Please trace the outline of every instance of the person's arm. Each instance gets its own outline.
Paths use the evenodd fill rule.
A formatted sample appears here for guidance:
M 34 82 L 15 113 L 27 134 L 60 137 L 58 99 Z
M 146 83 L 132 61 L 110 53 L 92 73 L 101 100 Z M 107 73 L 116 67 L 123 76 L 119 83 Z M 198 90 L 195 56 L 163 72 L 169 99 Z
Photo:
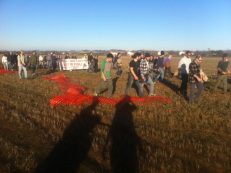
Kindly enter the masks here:
M 203 81 L 200 76 L 199 76 L 195 74 L 194 73 L 194 77 L 198 80 L 196 81 L 201 82 Z
M 202 81 L 200 74 L 198 77 L 197 73 L 197 69 L 194 65 L 190 64 L 189 69 L 192 74 L 193 74 L 194 78 L 196 78 L 198 82 L 202 82 L 203 80 Z
M 226 72 L 225 72 L 220 68 L 221 64 L 221 62 L 219 62 L 217 67 L 218 73 L 222 74 L 226 74 Z
M 133 67 L 130 67 L 130 71 L 132 74 L 135 80 L 138 80 L 138 77 L 135 73 Z
M 218 73 L 222 74 L 226 74 L 225 73 L 221 68 L 218 67 L 220 66 L 217 67 Z
M 182 57 L 178 64 L 178 69 L 180 69 L 183 63 L 183 59 Z

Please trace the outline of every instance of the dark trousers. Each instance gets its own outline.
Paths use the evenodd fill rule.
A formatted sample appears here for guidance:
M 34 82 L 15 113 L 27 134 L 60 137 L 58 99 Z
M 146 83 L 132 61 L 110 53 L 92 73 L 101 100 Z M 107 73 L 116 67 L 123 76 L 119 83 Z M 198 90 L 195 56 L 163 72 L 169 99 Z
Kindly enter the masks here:
M 171 71 L 171 67 L 167 67 L 169 68 L 165 68 L 165 77 L 169 77 L 169 78 L 173 77 L 173 73 Z
M 108 79 L 105 81 L 101 80 L 99 87 L 96 89 L 96 93 L 99 94 L 103 92 L 104 90 L 108 89 L 108 94 L 110 98 L 113 94 L 113 84 L 112 79 Z
M 52 62 L 52 70 L 55 71 L 56 71 L 57 64 L 55 63 L 57 62 Z
M 204 89 L 203 83 L 201 82 L 197 82 L 193 83 L 190 83 L 190 91 L 189 102 L 191 103 L 197 100 L 201 95 Z
M 126 87 L 125 91 L 125 95 L 128 95 L 128 92 L 130 88 L 131 88 L 133 83 L 135 83 L 135 84 L 138 89 L 138 93 L 139 97 L 142 97 L 143 95 L 142 86 L 139 81 L 134 79 L 133 75 L 130 73 L 128 76 L 127 86 Z
M 188 78 L 188 74 L 181 74 L 181 78 L 182 82 L 181 84 L 180 91 L 184 96 L 187 96 L 187 88 Z
M 34 74 L 35 73 L 37 68 L 36 64 L 34 64 L 31 66 L 32 70 L 32 74 Z

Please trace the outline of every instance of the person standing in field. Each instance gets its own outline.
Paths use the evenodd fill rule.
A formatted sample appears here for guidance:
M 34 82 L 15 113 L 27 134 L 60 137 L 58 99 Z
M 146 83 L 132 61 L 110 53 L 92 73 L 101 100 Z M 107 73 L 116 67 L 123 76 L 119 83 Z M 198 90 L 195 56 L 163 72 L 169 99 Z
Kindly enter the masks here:
M 136 53 L 132 56 L 133 60 L 131 62 L 130 60 L 129 67 L 129 72 L 127 84 L 125 91 L 125 95 L 128 95 L 128 92 L 131 87 L 134 82 L 135 84 L 138 89 L 138 93 L 139 97 L 142 97 L 143 96 L 142 87 L 139 81 L 140 79 L 140 63 L 139 59 L 141 55 L 140 53 Z
M 51 59 L 52 55 L 52 51 L 51 53 L 48 53 L 47 57 L 46 55 L 47 67 L 49 70 L 52 66 L 52 57 Z
M 101 64 L 101 81 L 99 85 L 96 89 L 94 95 L 97 96 L 102 92 L 107 89 L 108 89 L 108 93 L 109 97 L 112 97 L 113 93 L 113 84 L 111 76 L 112 62 L 113 55 L 110 53 L 108 54 L 107 55 L 105 59 L 104 58 Z
M 31 58 L 30 59 L 30 64 L 32 71 L 32 75 L 33 77 L 36 73 L 36 71 L 38 63 L 38 58 L 36 53 L 35 50 L 32 54 Z
M 162 81 L 164 80 L 165 69 L 164 66 L 164 57 L 165 53 L 166 52 L 162 51 L 161 50 L 160 55 L 158 58 L 156 64 L 157 62 L 157 65 L 160 76 L 159 75 L 160 81 Z
M 39 55 L 39 66 L 43 68 L 44 68 L 44 57 L 41 55 Z
M 190 51 L 186 51 L 186 53 L 181 59 L 178 64 L 178 68 L 180 73 L 181 79 L 182 80 L 180 90 L 181 93 L 186 99 L 187 95 L 187 88 L 188 78 L 189 70 L 189 66 L 191 62 L 191 53 Z
M 147 85 L 149 92 L 149 96 L 153 96 L 154 94 L 154 84 L 150 74 L 151 70 L 149 64 L 150 57 L 151 57 L 149 53 L 146 53 L 143 59 L 141 59 L 140 66 L 140 71 L 142 82 L 142 94 L 143 92 L 143 85 Z
M 57 67 L 57 57 L 55 53 L 54 52 L 51 56 L 51 59 L 52 71 L 55 72 Z
M 189 103 L 193 103 L 193 102 L 198 100 L 202 93 L 204 89 L 203 82 L 203 80 L 201 74 L 200 75 L 201 69 L 200 65 L 202 62 L 202 58 L 199 54 L 191 64 L 190 62 L 189 69 L 189 78 L 190 88 Z M 196 88 L 197 90 L 196 95 L 195 92 Z
M 227 92 L 227 84 L 228 86 L 227 82 L 228 78 L 227 75 L 230 74 L 229 66 L 229 62 L 228 59 L 227 54 L 224 54 L 221 61 L 219 61 L 217 68 L 218 77 L 217 82 L 214 89 L 216 91 L 218 87 L 218 85 L 219 87 L 221 83 L 222 85 L 222 86 L 224 90 L 224 92 Z
M 8 70 L 8 60 L 6 59 L 8 59 L 6 55 L 4 54 L 2 58 L 2 63 L 5 70 Z
M 18 69 L 19 79 L 22 79 L 22 70 L 24 74 L 24 76 L 25 80 L 27 77 L 27 71 L 26 67 L 25 58 L 23 51 L 21 51 L 17 58 L 18 65 Z
M 169 55 L 169 56 L 165 58 L 163 64 L 164 64 L 165 72 L 165 77 L 172 77 L 173 75 L 172 71 L 171 70 L 171 63 L 172 55 Z

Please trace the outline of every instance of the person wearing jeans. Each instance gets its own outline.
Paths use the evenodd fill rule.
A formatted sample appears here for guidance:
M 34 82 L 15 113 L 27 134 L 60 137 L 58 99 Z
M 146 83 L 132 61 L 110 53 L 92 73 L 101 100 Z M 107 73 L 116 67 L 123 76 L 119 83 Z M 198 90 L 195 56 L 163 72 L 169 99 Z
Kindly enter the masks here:
M 141 97 L 143 96 L 143 91 L 142 86 L 139 81 L 140 80 L 136 80 L 132 74 L 133 73 L 129 73 L 127 84 L 125 91 L 125 95 L 128 95 L 128 92 L 130 88 L 131 88 L 133 83 L 135 84 L 138 89 L 138 96 Z
M 202 77 L 201 79 L 200 71 L 201 73 L 200 65 L 202 61 L 202 57 L 200 56 L 196 56 L 195 60 L 191 63 L 190 62 L 189 69 L 189 78 L 190 88 L 189 103 L 192 103 L 198 100 L 202 93 L 204 89 Z
M 178 64 L 178 68 L 180 72 L 182 82 L 181 83 L 180 91 L 182 95 L 186 98 L 187 96 L 187 88 L 188 78 L 189 70 L 189 66 L 191 62 L 191 57 L 190 59 L 191 53 L 190 51 L 187 51 L 185 56 L 182 58 L 181 59 Z
M 19 78 L 22 79 L 22 70 L 24 74 L 24 78 L 27 78 L 27 71 L 25 61 L 25 57 L 23 53 L 23 51 L 21 51 L 17 58 L 18 62 L 18 70 Z
M 133 60 L 131 61 L 130 61 L 129 65 L 129 69 L 130 73 L 129 74 L 127 83 L 125 91 L 125 95 L 128 95 L 128 92 L 132 85 L 134 83 L 138 89 L 138 93 L 139 97 L 143 97 L 143 94 L 142 87 L 139 81 L 139 76 L 140 78 L 139 71 L 140 65 L 139 61 L 140 53 L 136 53 L 132 56 Z
M 165 53 L 163 50 L 162 52 L 161 50 L 160 55 L 157 60 L 157 65 L 159 73 L 159 78 L 161 82 L 162 80 L 163 82 L 165 73 L 164 60 Z
M 150 71 L 151 71 L 149 64 L 149 58 L 151 57 L 150 54 L 146 53 L 144 58 L 141 60 L 140 65 L 140 70 L 142 82 L 142 85 L 147 85 L 147 86 L 149 90 L 149 96 L 153 96 L 154 94 L 154 83 L 150 75 Z M 143 94 L 143 87 L 140 88 L 142 88 L 141 92 L 142 91 Z

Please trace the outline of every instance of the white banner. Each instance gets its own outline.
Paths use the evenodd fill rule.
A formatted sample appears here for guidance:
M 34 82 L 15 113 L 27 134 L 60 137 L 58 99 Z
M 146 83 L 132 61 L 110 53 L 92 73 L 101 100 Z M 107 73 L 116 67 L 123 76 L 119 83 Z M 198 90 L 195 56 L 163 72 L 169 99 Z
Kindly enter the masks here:
M 87 69 L 89 68 L 88 61 L 86 58 L 81 58 L 77 59 L 65 59 L 62 63 L 63 70 L 72 70 L 83 69 Z

